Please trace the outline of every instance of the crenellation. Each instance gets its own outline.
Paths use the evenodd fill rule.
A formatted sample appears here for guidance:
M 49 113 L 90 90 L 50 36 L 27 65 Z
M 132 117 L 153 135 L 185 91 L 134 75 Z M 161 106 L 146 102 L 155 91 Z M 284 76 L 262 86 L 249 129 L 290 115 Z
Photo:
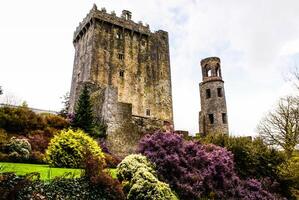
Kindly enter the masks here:
M 149 25 L 144 25 L 141 21 L 137 23 L 131 20 L 132 14 L 130 11 L 124 10 L 119 18 L 113 10 L 110 15 L 106 10 L 107 9 L 103 8 L 100 10 L 98 10 L 93 7 L 91 10 L 79 25 L 76 29 L 74 33 L 73 41 L 75 42 L 80 39 L 79 38 L 83 29 L 88 23 L 92 24 L 93 19 L 96 19 L 108 23 L 122 27 L 126 29 L 141 33 L 142 34 L 148 35 L 151 33 Z

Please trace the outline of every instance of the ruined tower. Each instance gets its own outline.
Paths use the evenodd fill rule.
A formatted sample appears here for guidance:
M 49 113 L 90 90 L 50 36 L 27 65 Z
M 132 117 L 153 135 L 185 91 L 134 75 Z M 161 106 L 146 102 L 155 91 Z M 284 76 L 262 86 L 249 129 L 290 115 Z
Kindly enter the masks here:
M 202 60 L 201 61 L 202 77 L 202 81 L 199 85 L 200 89 L 201 109 L 199 116 L 199 133 L 203 135 L 212 134 L 217 134 L 219 133 L 224 134 L 228 134 L 228 126 L 227 111 L 225 95 L 224 88 L 224 82 L 222 79 L 220 58 L 216 57 L 210 57 Z
M 173 124 L 173 118 L 171 84 L 169 52 L 168 33 L 161 30 L 155 32 L 151 32 L 149 25 L 145 25 L 141 22 L 135 23 L 132 19 L 132 13 L 124 9 L 120 17 L 116 16 L 115 12 L 107 13 L 105 8 L 98 10 L 95 4 L 93 7 L 76 29 L 73 39 L 75 54 L 72 81 L 70 96 L 70 112 L 74 112 L 74 108 L 82 87 L 85 84 L 90 85 L 96 115 L 107 125 L 108 140 L 116 154 L 125 154 L 130 152 L 134 146 L 133 141 L 137 140 L 141 133 L 160 128 L 167 124 Z M 122 147 L 122 149 L 116 149 Z

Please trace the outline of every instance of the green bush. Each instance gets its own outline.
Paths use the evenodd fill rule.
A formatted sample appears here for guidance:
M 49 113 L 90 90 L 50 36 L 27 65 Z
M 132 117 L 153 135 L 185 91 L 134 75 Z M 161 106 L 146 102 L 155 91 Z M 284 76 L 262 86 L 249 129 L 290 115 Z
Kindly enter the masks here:
M 64 118 L 61 116 L 53 114 L 47 113 L 43 113 L 39 115 L 43 118 L 43 119 L 47 127 L 51 127 L 57 129 L 63 129 L 69 127 L 70 125 L 69 121 Z
M 291 157 L 287 162 L 283 164 L 279 167 L 280 173 L 280 175 L 282 179 L 285 183 L 285 185 L 288 184 L 290 188 L 290 191 L 295 198 L 296 196 L 296 199 L 299 199 L 299 156 L 294 155 L 296 156 Z
M 81 130 L 74 131 L 70 129 L 68 130 L 62 130 L 56 135 L 51 140 L 47 150 L 46 151 L 46 159 L 48 163 L 52 166 L 60 167 L 64 167 L 77 168 L 82 166 L 82 160 L 83 162 L 85 152 L 89 151 L 94 156 L 100 158 L 104 158 L 104 155 L 101 149 L 98 145 L 96 141 L 95 141 Z
M 2 128 L 9 132 L 16 132 L 20 133 L 21 132 L 26 133 L 30 131 L 31 130 L 41 129 L 45 127 L 45 123 L 43 119 L 38 115 L 25 106 L 15 108 L 7 107 L 1 107 L 0 110 L 0 128 Z
M 148 161 L 146 157 L 139 154 L 135 155 L 129 155 L 118 165 L 117 170 L 117 175 L 119 179 L 123 181 L 127 194 L 128 192 L 127 199 L 130 200 L 177 200 L 177 198 L 172 192 L 168 184 L 159 181 L 156 175 L 153 164 Z
M 150 172 L 150 173 L 155 174 L 154 166 L 148 161 L 146 157 L 141 155 L 142 154 L 133 154 L 124 158 L 121 163 L 117 166 L 117 176 L 119 180 L 124 181 L 130 181 L 139 168 L 141 168 L 145 169 Z
M 31 151 L 31 146 L 27 139 L 23 138 L 22 139 L 20 138 L 12 137 L 9 141 L 6 146 L 7 151 L 9 152 L 12 157 L 25 157 L 23 158 L 28 159 L 30 155 Z
M 144 168 L 139 168 L 133 177 L 133 178 L 130 183 L 131 187 L 131 188 L 128 194 L 127 199 L 132 200 L 163 200 L 176 200 L 177 198 L 172 192 L 168 184 L 165 183 L 160 181 L 151 173 Z
M 233 153 L 234 157 L 235 164 L 235 168 L 238 174 L 242 178 L 254 178 L 261 179 L 259 178 L 269 177 L 273 179 L 277 179 L 279 177 L 278 166 L 284 162 L 284 158 L 282 154 L 277 151 L 277 150 L 269 148 L 263 142 L 259 137 L 253 140 L 249 137 L 230 137 L 226 135 L 218 134 L 214 135 L 209 135 L 206 137 L 201 139 L 201 142 L 206 143 L 212 143 L 219 146 L 224 147 Z

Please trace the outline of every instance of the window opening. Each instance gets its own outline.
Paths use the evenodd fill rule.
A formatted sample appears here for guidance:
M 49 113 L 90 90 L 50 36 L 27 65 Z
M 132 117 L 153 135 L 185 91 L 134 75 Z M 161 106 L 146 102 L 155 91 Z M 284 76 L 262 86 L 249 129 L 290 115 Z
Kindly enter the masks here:
M 223 95 L 222 88 L 217 88 L 217 91 L 218 97 L 222 97 Z
M 222 113 L 222 120 L 223 124 L 227 124 L 227 117 L 226 113 Z
M 211 90 L 210 89 L 206 89 L 206 99 L 212 98 L 211 97 Z
M 150 109 L 147 109 L 146 111 L 146 115 L 149 116 L 150 116 Z
M 207 115 L 209 116 L 209 120 L 210 124 L 214 124 L 214 115 L 212 114 Z

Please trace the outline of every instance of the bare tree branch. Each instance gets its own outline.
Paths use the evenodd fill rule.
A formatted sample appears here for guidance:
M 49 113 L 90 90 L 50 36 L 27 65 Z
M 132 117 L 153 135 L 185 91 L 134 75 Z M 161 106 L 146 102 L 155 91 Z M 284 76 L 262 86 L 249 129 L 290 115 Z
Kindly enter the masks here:
M 290 96 L 285 98 L 281 98 L 275 110 L 271 112 L 269 112 L 259 124 L 257 128 L 260 135 L 267 144 L 272 145 L 277 145 L 283 148 L 288 156 L 291 156 L 295 148 L 299 143 L 299 97 L 292 97 Z

